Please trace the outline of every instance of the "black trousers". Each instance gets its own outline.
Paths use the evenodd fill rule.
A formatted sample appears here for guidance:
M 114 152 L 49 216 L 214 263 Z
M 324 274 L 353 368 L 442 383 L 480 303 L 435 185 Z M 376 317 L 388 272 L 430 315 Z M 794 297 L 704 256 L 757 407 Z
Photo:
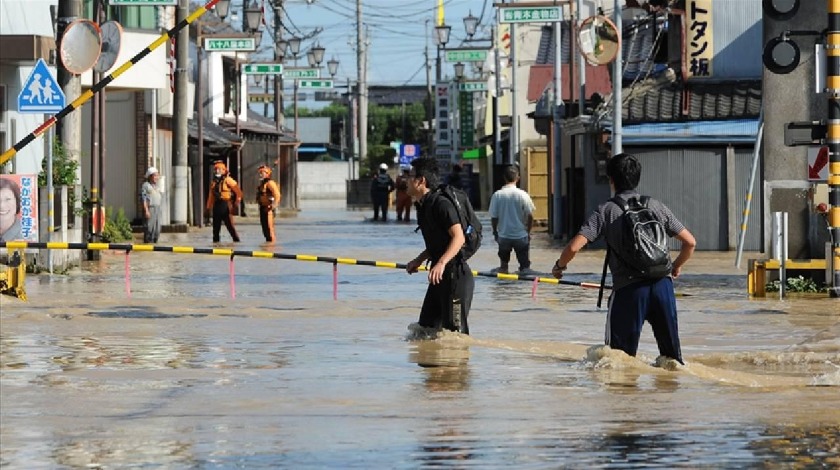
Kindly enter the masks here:
M 374 210 L 374 220 L 379 220 L 379 214 L 381 209 L 382 216 L 382 220 L 387 220 L 388 200 L 389 193 L 372 193 L 372 198 Z
M 234 242 L 239 242 L 240 240 L 232 220 L 231 209 L 232 201 L 218 200 L 214 203 L 212 214 L 213 236 L 213 242 L 220 242 L 220 230 L 223 222 Z
M 469 335 L 468 318 L 474 291 L 474 278 L 468 263 L 457 259 L 447 266 L 442 281 L 436 285 L 429 284 L 423 304 L 418 322 L 422 327 L 437 329 L 444 329 Z

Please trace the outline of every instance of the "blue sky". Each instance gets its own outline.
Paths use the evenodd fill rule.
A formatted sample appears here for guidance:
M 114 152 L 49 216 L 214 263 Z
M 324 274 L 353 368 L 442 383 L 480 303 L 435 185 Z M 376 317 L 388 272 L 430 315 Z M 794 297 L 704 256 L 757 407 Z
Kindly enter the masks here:
M 362 0 L 363 23 L 368 27 L 369 34 L 368 57 L 368 84 L 376 85 L 425 84 L 424 51 L 428 39 L 429 55 L 433 67 L 436 50 L 433 40 L 437 0 Z M 336 79 L 337 83 L 344 83 L 349 77 L 353 82 L 357 78 L 356 55 L 356 0 L 313 0 L 284 0 L 285 19 L 284 37 L 295 34 L 304 37 L 317 28 L 322 28 L 321 32 L 311 39 L 304 42 L 301 48 L 302 53 L 317 42 L 326 48 L 325 62 L 334 56 L 340 63 Z M 453 28 L 448 46 L 458 46 L 466 36 L 462 19 L 471 12 L 475 17 L 482 17 L 481 24 L 487 27 L 477 33 L 475 37 L 490 37 L 489 26 L 496 15 L 491 0 L 444 0 L 445 22 Z M 271 0 L 266 0 L 266 20 L 271 26 L 273 16 L 268 5 Z M 307 65 L 305 56 L 299 59 L 298 65 Z M 270 37 L 263 40 L 264 47 L 270 44 Z

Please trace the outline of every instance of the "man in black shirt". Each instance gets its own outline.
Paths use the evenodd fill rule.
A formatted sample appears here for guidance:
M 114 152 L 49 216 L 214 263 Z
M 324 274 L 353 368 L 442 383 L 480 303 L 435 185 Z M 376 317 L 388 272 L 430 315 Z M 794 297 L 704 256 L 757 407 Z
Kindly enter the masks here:
M 416 272 L 423 263 L 428 261 L 431 265 L 428 275 L 429 284 L 422 307 L 418 324 L 423 327 L 438 330 L 444 329 L 469 334 L 467 319 L 473 295 L 474 281 L 471 270 L 461 254 L 465 239 L 457 208 L 450 200 L 438 193 L 439 179 L 437 161 L 431 158 L 417 158 L 411 162 L 412 168 L 408 176 L 408 193 L 416 200 L 418 221 L 425 243 L 425 249 L 415 258 L 407 263 L 406 270 L 409 274 Z

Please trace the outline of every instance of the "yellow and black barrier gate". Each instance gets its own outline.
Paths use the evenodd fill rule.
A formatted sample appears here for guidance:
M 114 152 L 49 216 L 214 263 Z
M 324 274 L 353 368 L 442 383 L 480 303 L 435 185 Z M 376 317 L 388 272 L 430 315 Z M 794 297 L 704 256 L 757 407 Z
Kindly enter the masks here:
M 81 250 L 109 250 L 125 252 L 125 290 L 127 295 L 131 297 L 131 281 L 130 256 L 131 252 L 167 252 L 185 254 L 197 254 L 223 256 L 229 257 L 230 296 L 236 298 L 235 271 L 234 257 L 244 257 L 319 262 L 329 263 L 333 265 L 333 299 L 338 300 L 338 264 L 368 266 L 382 268 L 405 269 L 407 264 L 384 261 L 377 261 L 299 254 L 289 254 L 264 251 L 238 250 L 223 248 L 204 248 L 184 246 L 165 246 L 146 244 L 102 243 L 32 242 L 16 242 L 0 242 L 0 249 L 5 248 L 9 250 L 42 249 Z M 535 275 L 523 275 L 473 271 L 475 277 L 488 277 L 513 281 L 526 281 L 532 283 L 532 298 L 536 298 L 537 287 L 540 283 L 572 286 L 597 289 L 601 287 L 599 283 L 571 281 Z M 604 289 L 612 289 L 610 285 L 605 285 Z

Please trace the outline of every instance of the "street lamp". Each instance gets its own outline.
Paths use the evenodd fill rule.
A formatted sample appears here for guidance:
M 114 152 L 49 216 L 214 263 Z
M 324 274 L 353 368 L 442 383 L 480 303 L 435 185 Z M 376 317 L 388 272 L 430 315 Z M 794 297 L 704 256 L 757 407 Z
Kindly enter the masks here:
M 327 63 L 328 70 L 332 78 L 334 78 L 337 72 L 339 64 L 339 61 L 334 57 L 332 57 Z
M 447 25 L 445 23 L 435 27 L 436 34 L 438 43 L 444 49 L 449 40 L 451 30 L 451 26 Z
M 289 47 L 289 42 L 281 38 L 276 45 L 276 54 L 277 58 L 282 60 L 286 55 L 287 50 Z
M 302 40 L 300 37 L 294 36 L 288 40 L 288 44 L 289 50 L 292 54 L 296 65 L 297 58 L 300 52 L 300 48 Z
M 464 25 L 466 33 L 468 37 L 468 41 L 472 39 L 476 32 L 479 19 L 471 14 L 471 9 L 468 16 L 463 18 Z
M 464 76 L 465 64 L 458 62 L 453 66 L 455 74 L 456 80 L 460 81 Z
M 249 32 L 257 31 L 262 20 L 262 10 L 257 4 L 255 0 L 252 0 L 251 4 L 245 8 L 245 14 L 246 26 Z
M 313 52 L 314 59 L 316 66 L 322 63 L 324 56 L 325 48 L 316 43 L 316 44 L 311 50 L 312 54 Z
M 224 20 L 228 16 L 230 7 L 231 0 L 219 0 L 215 6 L 215 10 L 216 14 L 220 19 Z

